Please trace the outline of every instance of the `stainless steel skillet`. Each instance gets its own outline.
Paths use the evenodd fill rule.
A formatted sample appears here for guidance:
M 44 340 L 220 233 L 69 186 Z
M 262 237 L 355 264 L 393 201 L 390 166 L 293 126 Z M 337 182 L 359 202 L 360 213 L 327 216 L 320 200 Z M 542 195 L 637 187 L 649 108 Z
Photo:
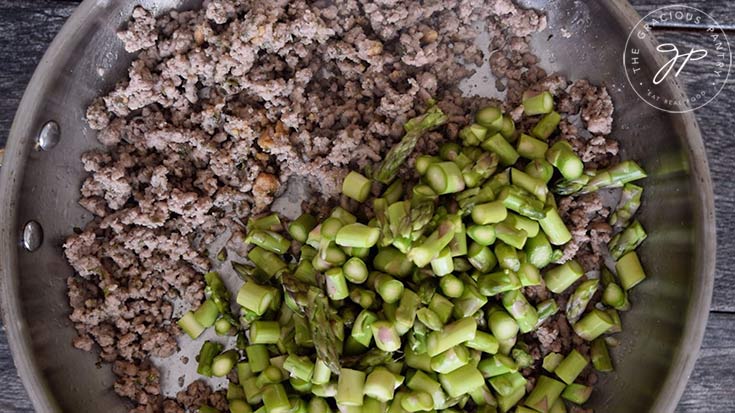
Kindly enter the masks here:
M 90 218 L 76 203 L 83 173 L 79 159 L 82 152 L 96 146 L 94 133 L 84 124 L 84 112 L 89 102 L 121 78 L 131 60 L 114 35 L 134 7 L 133 1 L 86 0 L 71 17 L 49 49 L 36 72 L 17 113 L 0 172 L 0 271 L 2 310 L 16 365 L 37 411 L 100 412 L 125 412 L 126 406 L 110 389 L 113 378 L 107 366 L 97 367 L 95 356 L 70 347 L 73 331 L 68 320 L 65 279 L 71 272 L 62 255 L 60 244 L 74 226 L 81 226 Z M 523 2 L 548 11 L 551 29 L 538 36 L 534 43 L 546 66 L 572 77 L 607 83 L 616 104 L 615 137 L 621 141 L 625 156 L 640 160 L 650 173 L 642 220 L 651 234 L 642 251 L 650 279 L 634 292 L 635 309 L 624 316 L 623 346 L 616 350 L 617 370 L 602 381 L 593 404 L 597 412 L 673 412 L 695 361 L 705 327 L 712 292 L 715 250 L 713 193 L 702 142 L 693 114 L 676 115 L 655 110 L 639 99 L 627 83 L 622 66 L 622 52 L 628 33 L 639 18 L 626 1 L 586 2 L 570 0 L 545 1 L 536 0 Z M 145 0 L 134 2 L 159 11 L 196 7 L 200 0 Z M 23 245 L 23 234 L 29 221 L 37 222 L 44 235 L 39 248 L 29 252 Z M 44 134 L 43 146 L 36 141 L 49 120 L 57 122 L 61 140 L 53 147 L 53 135 Z M 490 92 L 490 83 L 477 85 L 475 91 Z M 561 27 L 569 31 L 571 38 L 560 35 Z M 27 237 L 26 244 L 33 245 L 34 237 Z

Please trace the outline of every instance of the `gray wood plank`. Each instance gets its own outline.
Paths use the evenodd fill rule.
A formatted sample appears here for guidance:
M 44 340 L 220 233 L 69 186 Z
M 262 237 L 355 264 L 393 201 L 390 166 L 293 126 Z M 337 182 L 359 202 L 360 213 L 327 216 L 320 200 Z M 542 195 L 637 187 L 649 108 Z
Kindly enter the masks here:
M 732 344 L 732 339 L 735 335 L 735 315 L 727 313 L 711 313 L 703 345 L 694 371 L 690 378 L 689 383 L 676 411 L 678 413 L 710 413 L 735 412 L 735 398 L 732 390 L 735 385 L 735 379 L 733 375 L 733 365 L 735 365 L 735 348 Z
M 32 405 L 22 384 L 19 378 L 9 350 L 4 327 L 0 329 L 0 411 L 10 413 L 24 413 L 33 411 Z
M 658 8 L 675 4 L 682 4 L 696 8 L 708 14 L 718 22 L 722 28 L 731 31 L 735 31 L 735 17 L 732 12 L 735 7 L 735 0 L 692 0 L 682 1 L 660 0 L 629 0 L 642 17 Z M 690 29 L 696 29 L 697 25 L 689 23 L 672 22 L 668 22 L 656 26 L 662 27 Z

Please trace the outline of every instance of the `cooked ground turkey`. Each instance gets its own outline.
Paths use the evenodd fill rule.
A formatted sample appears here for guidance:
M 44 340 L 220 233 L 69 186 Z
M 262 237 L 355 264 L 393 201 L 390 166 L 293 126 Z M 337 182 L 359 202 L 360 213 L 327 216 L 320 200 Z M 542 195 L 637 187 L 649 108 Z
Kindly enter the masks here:
M 88 175 L 82 186 L 80 204 L 95 216 L 86 227 L 68 238 L 63 248 L 76 274 L 67 280 L 72 320 L 78 334 L 72 345 L 88 352 L 98 347 L 102 361 L 111 362 L 118 378 L 114 391 L 137 404 L 133 412 L 186 412 L 205 402 L 226 411 L 225 397 L 198 380 L 171 400 L 161 396 L 158 370 L 149 362 L 150 356 L 167 357 L 176 352 L 179 329 L 173 321 L 173 301 L 181 299 L 190 306 L 198 306 L 204 297 L 202 274 L 210 268 L 205 247 L 228 228 L 238 234 L 238 225 L 249 216 L 266 210 L 291 176 L 303 176 L 323 199 L 321 208 L 336 200 L 341 181 L 348 171 L 375 164 L 402 135 L 404 121 L 421 113 L 432 97 L 451 119 L 442 130 L 427 135 L 419 144 L 416 153 L 434 151 L 441 140 L 455 137 L 475 109 L 492 102 L 501 105 L 520 120 L 522 93 L 526 90 L 550 90 L 560 100 L 564 118 L 581 117 L 587 130 L 579 134 L 566 119 L 561 139 L 568 139 L 589 166 L 605 166 L 617 152 L 617 144 L 603 136 L 610 132 L 613 107 L 606 89 L 581 81 L 570 86 L 564 77 L 541 70 L 528 45 L 530 35 L 546 27 L 546 17 L 536 11 L 521 9 L 509 0 L 452 0 L 422 3 L 393 0 L 343 0 L 337 6 L 326 0 L 205 0 L 201 10 L 166 12 L 157 17 L 139 6 L 119 36 L 127 51 L 138 54 L 125 79 L 89 106 L 87 120 L 103 147 L 86 153 L 81 160 Z M 610 234 L 600 221 L 609 211 L 598 208 L 592 199 L 568 200 L 564 217 L 575 229 L 575 242 L 565 250 L 565 259 L 589 253 L 588 267 L 600 262 L 598 247 Z M 498 86 L 508 92 L 506 102 L 463 96 L 458 87 L 487 56 Z M 557 320 L 557 338 L 551 328 L 541 343 L 544 349 L 570 338 L 562 320 Z M 479 50 L 474 44 L 478 23 L 485 23 L 491 36 L 490 50 Z M 408 174 L 413 158 L 403 170 Z

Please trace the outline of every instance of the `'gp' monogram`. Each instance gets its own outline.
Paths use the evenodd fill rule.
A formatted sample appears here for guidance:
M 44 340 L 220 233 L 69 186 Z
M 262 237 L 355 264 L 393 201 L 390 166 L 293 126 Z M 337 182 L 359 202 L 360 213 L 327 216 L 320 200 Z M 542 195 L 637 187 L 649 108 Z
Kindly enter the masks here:
M 658 51 L 665 54 L 674 53 L 674 57 L 664 64 L 661 68 L 655 75 L 652 82 L 657 85 L 664 81 L 675 67 L 677 62 L 680 58 L 684 59 L 675 74 L 677 78 L 681 72 L 689 61 L 696 61 L 705 58 L 708 54 L 707 50 L 703 49 L 696 49 L 692 48 L 688 53 L 680 54 L 676 45 L 669 43 L 658 45 L 657 50 Z

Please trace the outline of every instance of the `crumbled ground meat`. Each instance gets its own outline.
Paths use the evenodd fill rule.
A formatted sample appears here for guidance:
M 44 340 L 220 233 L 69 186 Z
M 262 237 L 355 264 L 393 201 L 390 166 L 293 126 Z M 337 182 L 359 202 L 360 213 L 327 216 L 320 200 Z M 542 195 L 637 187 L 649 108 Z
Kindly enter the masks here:
M 180 299 L 195 307 L 204 299 L 202 274 L 210 268 L 204 248 L 228 228 L 235 228 L 252 213 L 265 211 L 292 175 L 303 176 L 323 199 L 311 207 L 331 205 L 348 170 L 376 164 L 403 133 L 403 123 L 422 112 L 431 97 L 451 117 L 444 129 L 421 140 L 416 151 L 434 151 L 441 140 L 455 137 L 473 111 L 490 100 L 462 95 L 457 85 L 480 65 L 486 52 L 473 45 L 481 22 L 487 23 L 492 41 L 492 70 L 507 90 L 514 109 L 526 87 L 547 87 L 558 93 L 567 81 L 544 73 L 528 47 L 529 35 L 546 27 L 546 17 L 536 11 L 519 8 L 509 0 L 457 0 L 417 3 L 388 0 L 344 0 L 337 5 L 321 1 L 204 0 L 202 10 L 166 12 L 157 17 L 140 6 L 134 9 L 131 21 L 118 33 L 127 51 L 139 53 L 124 79 L 109 93 L 91 102 L 86 119 L 105 149 L 84 154 L 83 163 L 88 175 L 82 186 L 80 204 L 95 216 L 80 233 L 70 236 L 64 244 L 65 253 L 76 274 L 67 280 L 71 317 L 78 334 L 73 346 L 88 351 L 99 346 L 102 361 L 115 362 L 116 391 L 140 404 L 134 412 L 181 412 L 205 401 L 223 410 L 227 407 L 223 396 L 197 381 L 173 400 L 161 398 L 157 372 L 148 362 L 150 356 L 167 357 L 175 352 L 179 328 L 172 322 L 173 300 Z M 603 110 L 590 99 L 588 112 Z M 412 173 L 410 160 L 402 173 Z

